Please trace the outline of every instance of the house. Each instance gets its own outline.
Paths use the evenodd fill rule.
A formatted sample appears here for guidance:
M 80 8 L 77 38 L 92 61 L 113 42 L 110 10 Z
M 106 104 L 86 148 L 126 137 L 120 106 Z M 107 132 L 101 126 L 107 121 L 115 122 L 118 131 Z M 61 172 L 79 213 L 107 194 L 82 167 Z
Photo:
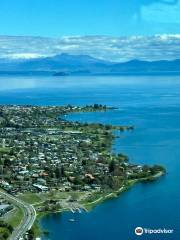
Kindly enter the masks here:
M 37 184 L 33 184 L 34 187 L 43 192 L 50 190 L 48 188 L 48 187 L 41 185 Z
M 85 177 L 90 178 L 88 179 L 94 180 L 96 178 L 91 174 L 87 173 L 86 175 L 85 173 Z
M 11 208 L 13 207 L 8 204 L 0 204 L 0 216 L 4 215 L 6 213 L 10 210 L 13 209 Z

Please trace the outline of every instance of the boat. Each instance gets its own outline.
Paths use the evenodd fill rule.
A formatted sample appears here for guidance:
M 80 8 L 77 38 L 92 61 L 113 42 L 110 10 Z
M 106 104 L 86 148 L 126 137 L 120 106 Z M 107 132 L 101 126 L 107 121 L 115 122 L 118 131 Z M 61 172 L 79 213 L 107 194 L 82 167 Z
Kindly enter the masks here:
M 75 222 L 75 219 L 69 219 L 69 222 Z

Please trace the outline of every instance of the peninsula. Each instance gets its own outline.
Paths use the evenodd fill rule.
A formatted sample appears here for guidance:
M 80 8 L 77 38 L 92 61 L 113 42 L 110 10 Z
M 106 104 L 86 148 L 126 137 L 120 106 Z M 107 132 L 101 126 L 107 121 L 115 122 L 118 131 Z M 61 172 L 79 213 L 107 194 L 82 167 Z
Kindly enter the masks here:
M 64 115 L 76 112 L 84 112 L 107 111 L 113 110 L 114 108 L 96 104 L 89 106 L 32 106 L 4 105 L 0 106 L 0 190 L 1 206 L 7 206 L 0 209 L 0 239 L 35 239 L 41 235 L 38 226 L 38 218 L 44 214 L 59 211 L 87 211 L 99 203 L 109 198 L 115 197 L 121 192 L 127 189 L 135 183 L 139 181 L 144 181 L 153 180 L 165 173 L 164 167 L 158 165 L 152 166 L 133 164 L 130 163 L 128 157 L 122 153 L 114 154 L 111 150 L 114 137 L 114 130 L 121 131 L 133 131 L 134 126 L 119 126 L 105 125 L 98 123 L 88 123 L 74 122 L 65 120 Z

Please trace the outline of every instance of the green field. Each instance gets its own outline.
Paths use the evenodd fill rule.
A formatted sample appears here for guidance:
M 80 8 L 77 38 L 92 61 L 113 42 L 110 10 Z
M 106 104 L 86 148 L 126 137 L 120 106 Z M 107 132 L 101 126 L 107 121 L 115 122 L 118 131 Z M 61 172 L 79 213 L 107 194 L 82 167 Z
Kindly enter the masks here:
M 24 193 L 26 194 L 22 194 L 18 196 L 18 198 L 30 204 L 35 204 L 41 202 L 42 202 L 43 199 L 42 199 L 41 195 L 34 193 Z
M 0 148 L 0 153 L 9 153 L 10 151 L 10 149 L 8 148 Z
M 23 218 L 23 213 L 21 209 L 17 208 L 15 208 L 17 209 L 13 212 L 11 217 L 7 220 L 8 224 L 9 224 L 14 228 L 18 226 Z

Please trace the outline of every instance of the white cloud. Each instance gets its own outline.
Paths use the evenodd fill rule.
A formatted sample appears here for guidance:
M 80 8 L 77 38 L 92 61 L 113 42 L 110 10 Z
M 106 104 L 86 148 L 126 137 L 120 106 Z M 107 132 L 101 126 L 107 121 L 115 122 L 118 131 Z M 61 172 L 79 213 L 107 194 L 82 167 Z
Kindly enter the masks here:
M 119 37 L 97 36 L 68 36 L 57 39 L 50 38 L 32 37 L 18 37 L 0 36 L 0 58 L 27 59 L 42 57 L 51 56 L 63 53 L 76 54 L 85 54 L 90 55 L 94 57 L 112 61 L 127 61 L 132 59 L 155 60 L 167 59 L 168 60 L 180 58 L 180 35 L 168 35 L 164 34 L 162 35 L 157 35 L 150 37 L 137 36 L 129 37 Z
M 6 55 L 10 58 L 15 59 L 32 59 L 37 58 L 46 57 L 46 55 L 44 55 L 36 53 L 13 53 L 11 54 L 8 55 L 10 56 Z

